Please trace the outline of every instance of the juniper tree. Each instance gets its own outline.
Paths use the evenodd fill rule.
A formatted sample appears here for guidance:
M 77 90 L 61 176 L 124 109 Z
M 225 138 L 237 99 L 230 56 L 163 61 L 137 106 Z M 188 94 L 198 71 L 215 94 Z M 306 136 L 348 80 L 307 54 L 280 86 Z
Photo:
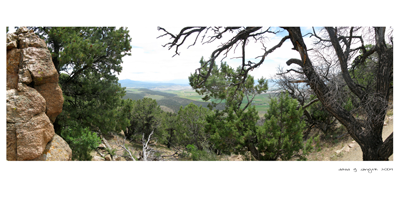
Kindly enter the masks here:
M 177 126 L 177 115 L 176 113 L 168 112 L 164 112 L 162 113 L 163 117 L 163 128 L 165 131 L 165 140 L 168 148 L 171 148 L 171 146 L 176 144 L 177 142 L 176 134 Z
M 196 69 L 198 75 L 195 87 L 202 88 L 210 77 L 216 61 L 234 48 L 241 49 L 241 57 L 242 63 L 241 70 L 238 76 L 242 80 L 236 85 L 231 85 L 235 87 L 244 83 L 248 76 L 249 72 L 262 65 L 269 55 L 282 46 L 285 41 L 290 40 L 294 50 L 298 52 L 300 58 L 293 58 L 286 61 L 287 65 L 297 65 L 305 75 L 312 90 L 327 111 L 331 114 L 345 127 L 352 138 L 360 145 L 363 152 L 363 160 L 387 160 L 393 153 L 393 132 L 383 143 L 382 134 L 385 115 L 388 108 L 389 98 L 393 87 L 391 83 L 393 79 L 393 30 L 382 27 L 367 28 L 357 27 L 326 27 L 322 30 L 324 35 L 314 32 L 306 34 L 316 40 L 316 44 L 331 51 L 327 56 L 323 51 L 318 61 L 310 55 L 314 50 L 310 51 L 304 42 L 304 36 L 299 27 L 281 27 L 281 29 L 256 27 L 184 27 L 179 33 L 174 35 L 163 28 L 157 28 L 164 33 L 160 37 L 169 36 L 172 40 L 164 45 L 170 49 L 175 48 L 175 55 L 179 53 L 179 47 L 183 45 L 190 35 L 202 36 L 202 43 L 222 40 L 226 33 L 234 33 L 233 37 L 222 43 L 220 47 L 214 50 L 207 61 L 207 70 Z M 317 72 L 317 68 L 327 63 L 331 64 L 340 71 L 340 76 L 356 98 L 365 115 L 363 119 L 356 117 L 352 111 L 348 111 L 343 107 L 343 103 L 336 98 L 338 93 L 338 85 L 329 86 L 324 76 Z M 373 86 L 368 89 L 357 83 L 349 73 L 349 68 L 362 64 L 373 54 L 377 55 L 376 61 L 378 66 L 375 72 L 376 80 Z M 262 43 L 264 50 L 258 57 L 257 62 L 249 61 L 246 55 L 247 42 L 252 40 Z M 266 47 L 264 43 L 266 38 L 266 34 L 276 34 L 279 32 L 288 34 L 283 36 L 277 44 Z M 366 43 L 374 44 L 373 48 L 367 50 Z M 363 51 L 362 55 L 357 55 L 359 51 Z M 196 37 L 193 46 L 198 41 Z
M 127 55 L 130 55 L 130 43 L 131 39 L 127 28 L 102 27 L 31 27 L 39 36 L 45 40 L 52 56 L 52 60 L 60 76 L 59 83 L 63 91 L 64 100 L 63 110 L 54 123 L 56 133 L 60 134 L 61 130 L 75 122 L 79 125 L 89 125 L 100 130 L 103 134 L 110 131 L 120 131 L 130 124 L 126 116 L 131 107 L 127 102 L 120 100 L 125 94 L 125 90 L 120 87 L 116 75 L 122 71 L 122 58 Z
M 209 64 L 202 57 L 200 64 L 199 72 L 191 75 L 189 79 L 192 86 L 200 94 L 205 95 L 203 100 L 211 100 L 213 107 L 221 102 L 225 102 L 225 109 L 214 113 L 207 117 L 207 122 L 206 129 L 210 135 L 210 143 L 213 149 L 219 153 L 235 153 L 249 151 L 254 151 L 256 142 L 255 143 L 256 123 L 259 118 L 258 113 L 252 103 L 255 96 L 264 92 L 268 89 L 267 81 L 263 78 L 259 79 L 257 85 L 255 85 L 254 78 L 250 75 L 245 81 L 240 77 L 244 75 L 241 67 L 234 69 L 225 62 L 222 62 L 220 66 L 214 65 L 209 78 L 202 87 L 196 87 L 200 76 L 206 75 Z
M 294 157 L 297 157 L 301 160 L 305 160 L 307 154 L 312 150 L 312 142 L 318 138 L 309 138 L 306 143 L 303 143 L 303 131 L 305 128 L 305 123 L 301 118 L 303 112 L 301 106 L 298 110 L 298 104 L 297 100 L 293 99 L 287 93 L 279 95 L 279 100 L 275 99 L 276 98 L 271 99 L 270 107 L 265 115 L 265 121 L 263 125 L 257 129 L 257 154 L 256 158 L 260 160 L 276 160 L 279 158 L 283 160 L 288 160 Z
M 195 145 L 198 149 L 203 150 L 203 144 L 207 142 L 208 136 L 205 130 L 206 118 L 210 111 L 209 109 L 199 106 L 199 107 L 192 103 L 191 103 L 183 107 L 181 106 L 178 112 L 177 121 L 177 128 L 176 132 L 179 145 L 185 147 L 189 144 Z
M 133 108 L 130 113 L 128 117 L 130 121 L 130 125 L 127 129 L 126 133 L 125 133 L 128 138 L 132 140 L 140 140 L 144 134 L 145 142 L 152 132 L 153 134 L 152 140 L 161 140 L 163 133 L 161 126 L 162 126 L 162 111 L 160 107 L 154 99 L 148 98 L 144 98 L 142 99 L 133 101 Z

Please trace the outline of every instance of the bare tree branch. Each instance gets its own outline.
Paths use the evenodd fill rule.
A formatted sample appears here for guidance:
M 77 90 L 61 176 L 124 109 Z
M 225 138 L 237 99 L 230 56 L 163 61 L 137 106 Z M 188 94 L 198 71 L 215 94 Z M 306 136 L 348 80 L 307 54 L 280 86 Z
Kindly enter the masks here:
M 124 136 L 124 138 L 123 142 L 119 142 L 119 141 L 117 142 L 118 146 L 122 148 L 129 154 L 130 158 L 134 161 L 136 161 L 136 160 L 133 156 L 129 149 L 126 148 L 125 145 L 126 136 Z

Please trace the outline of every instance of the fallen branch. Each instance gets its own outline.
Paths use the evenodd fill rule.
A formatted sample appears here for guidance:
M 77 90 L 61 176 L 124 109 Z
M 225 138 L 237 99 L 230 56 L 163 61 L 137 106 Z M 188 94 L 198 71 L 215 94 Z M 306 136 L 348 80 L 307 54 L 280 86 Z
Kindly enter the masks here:
M 143 149 L 143 161 L 148 161 L 147 159 L 150 154 L 153 150 L 153 149 L 149 147 L 148 143 L 150 142 L 151 137 L 152 133 L 153 135 L 154 129 L 150 134 L 146 142 L 144 138 L 144 132 L 143 135 L 142 139 Z
M 136 159 L 135 159 L 130 151 L 130 150 L 127 149 L 124 144 L 126 139 L 126 136 L 124 136 L 124 140 L 122 144 L 119 142 L 117 142 L 118 146 L 122 148 L 126 151 L 127 151 L 130 157 L 133 161 L 136 161 Z

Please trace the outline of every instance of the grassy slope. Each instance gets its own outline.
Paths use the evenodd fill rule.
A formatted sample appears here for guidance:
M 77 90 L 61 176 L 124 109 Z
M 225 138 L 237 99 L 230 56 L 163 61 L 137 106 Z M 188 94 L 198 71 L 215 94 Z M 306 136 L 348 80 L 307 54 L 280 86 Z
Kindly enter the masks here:
M 162 106 L 167 107 L 175 112 L 179 111 L 180 106 L 185 106 L 192 102 L 198 106 L 207 107 L 209 102 L 204 102 L 201 95 L 197 94 L 194 90 L 167 90 L 162 92 L 160 91 L 156 91 L 147 89 L 135 88 L 127 88 L 126 90 L 127 92 L 125 98 L 129 98 L 133 100 L 141 99 L 145 97 L 155 99 L 161 107 Z M 256 96 L 251 104 L 255 106 L 257 111 L 259 112 L 260 116 L 265 114 L 270 100 L 271 96 L 270 94 L 261 94 Z M 217 109 L 224 109 L 224 101 L 219 105 L 218 104 Z M 242 107 L 249 101 L 245 98 L 243 102 Z
M 257 95 L 253 100 L 252 105 L 254 105 L 255 106 L 257 111 L 261 114 L 265 114 L 266 111 L 268 107 L 271 96 L 270 94 L 259 94 L 261 95 Z M 181 98 L 188 99 L 195 101 L 202 101 L 202 96 L 198 94 L 193 90 L 181 90 L 177 91 L 167 90 L 166 93 L 174 94 Z M 243 102 L 243 107 L 248 103 L 247 99 L 245 98 Z
M 208 103 L 209 102 L 204 102 L 202 101 L 200 96 L 195 93 L 198 99 L 194 98 L 185 98 L 185 95 L 183 98 L 172 92 L 167 92 L 155 91 L 147 89 L 145 89 L 127 88 L 129 89 L 126 89 L 126 94 L 124 98 L 124 99 L 128 99 L 136 100 L 141 99 L 145 97 L 155 99 L 159 105 L 165 107 L 168 111 L 168 108 L 174 111 L 174 112 L 178 112 L 180 108 L 180 106 L 185 106 L 191 103 L 192 102 L 196 105 L 198 106 L 207 107 Z M 223 109 L 223 105 L 219 105 L 216 109 Z M 180 92 L 178 91 L 173 91 L 176 92 Z

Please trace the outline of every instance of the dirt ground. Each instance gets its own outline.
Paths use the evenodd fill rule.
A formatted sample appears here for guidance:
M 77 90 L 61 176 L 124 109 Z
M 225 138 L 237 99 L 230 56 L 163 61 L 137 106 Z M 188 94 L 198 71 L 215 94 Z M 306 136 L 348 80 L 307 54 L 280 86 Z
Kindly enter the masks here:
M 362 152 L 360 146 L 347 134 L 347 140 L 344 140 L 330 147 L 323 148 L 320 152 L 316 152 L 312 153 L 308 156 L 308 161 L 362 161 Z M 393 116 L 388 118 L 387 124 L 388 125 L 384 126 L 382 135 L 383 141 L 393 132 Z M 393 155 L 389 157 L 389 161 L 393 161 Z

